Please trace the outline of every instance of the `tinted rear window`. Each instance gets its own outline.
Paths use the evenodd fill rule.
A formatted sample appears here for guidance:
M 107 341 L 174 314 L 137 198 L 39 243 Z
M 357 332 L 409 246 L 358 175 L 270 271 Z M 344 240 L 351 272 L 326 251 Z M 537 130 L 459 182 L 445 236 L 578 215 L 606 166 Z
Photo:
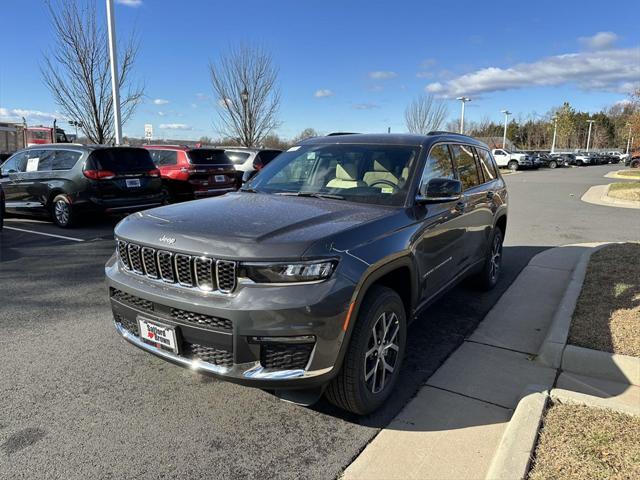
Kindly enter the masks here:
M 117 148 L 105 148 L 95 150 L 90 156 L 87 165 L 87 169 L 108 170 L 118 173 L 133 172 L 145 172 L 156 168 L 147 150 L 138 148 L 125 148 L 119 147 Z
M 212 149 L 196 149 L 188 151 L 188 156 L 191 164 L 204 165 L 231 165 L 232 163 L 228 156 L 226 155 L 224 150 Z

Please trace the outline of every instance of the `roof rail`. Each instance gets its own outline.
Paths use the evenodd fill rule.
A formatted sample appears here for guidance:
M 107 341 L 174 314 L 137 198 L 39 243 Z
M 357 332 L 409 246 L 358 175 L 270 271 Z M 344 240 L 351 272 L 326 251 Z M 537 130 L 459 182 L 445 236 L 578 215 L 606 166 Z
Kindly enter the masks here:
M 445 131 L 434 130 L 427 133 L 427 135 L 444 135 L 444 134 L 448 135 L 467 136 L 469 135 L 462 134 L 457 132 Z
M 335 136 L 348 135 L 352 135 L 359 134 L 356 132 L 333 132 L 326 135 L 327 136 Z

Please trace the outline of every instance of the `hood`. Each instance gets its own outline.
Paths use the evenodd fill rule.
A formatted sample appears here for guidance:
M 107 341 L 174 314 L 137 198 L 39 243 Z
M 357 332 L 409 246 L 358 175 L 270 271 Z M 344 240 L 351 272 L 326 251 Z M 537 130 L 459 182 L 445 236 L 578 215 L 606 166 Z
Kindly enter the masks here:
M 238 260 L 267 260 L 300 258 L 313 243 L 359 225 L 393 214 L 395 209 L 386 207 L 335 200 L 236 192 L 222 196 L 161 207 L 130 215 L 116 226 L 115 233 L 118 238 L 164 249 Z

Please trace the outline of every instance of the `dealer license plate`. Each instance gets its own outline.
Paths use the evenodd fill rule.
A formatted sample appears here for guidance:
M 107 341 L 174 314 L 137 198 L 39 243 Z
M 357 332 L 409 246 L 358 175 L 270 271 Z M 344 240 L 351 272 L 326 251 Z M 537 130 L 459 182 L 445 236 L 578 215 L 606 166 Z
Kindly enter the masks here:
M 138 188 L 141 186 L 140 181 L 140 179 L 126 179 L 126 186 L 129 188 Z
M 139 329 L 141 339 L 150 344 L 162 349 L 178 353 L 175 329 L 138 316 Z

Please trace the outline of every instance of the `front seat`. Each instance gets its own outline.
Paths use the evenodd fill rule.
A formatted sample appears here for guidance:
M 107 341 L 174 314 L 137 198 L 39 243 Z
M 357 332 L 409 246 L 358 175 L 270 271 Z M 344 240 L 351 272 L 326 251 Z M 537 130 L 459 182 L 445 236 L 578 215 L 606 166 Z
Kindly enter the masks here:
M 394 167 L 394 162 L 386 157 L 377 158 L 373 163 L 373 171 L 369 171 L 365 173 L 363 179 L 366 184 L 370 186 L 375 184 L 377 181 L 382 180 L 389 182 L 396 186 L 400 185 L 400 180 L 391 171 Z M 381 182 L 377 185 L 383 185 Z
M 338 163 L 336 166 L 336 177 L 328 182 L 326 186 L 328 188 L 340 188 L 345 189 L 361 187 L 365 187 L 368 185 L 361 180 L 357 180 L 358 169 L 356 163 Z

